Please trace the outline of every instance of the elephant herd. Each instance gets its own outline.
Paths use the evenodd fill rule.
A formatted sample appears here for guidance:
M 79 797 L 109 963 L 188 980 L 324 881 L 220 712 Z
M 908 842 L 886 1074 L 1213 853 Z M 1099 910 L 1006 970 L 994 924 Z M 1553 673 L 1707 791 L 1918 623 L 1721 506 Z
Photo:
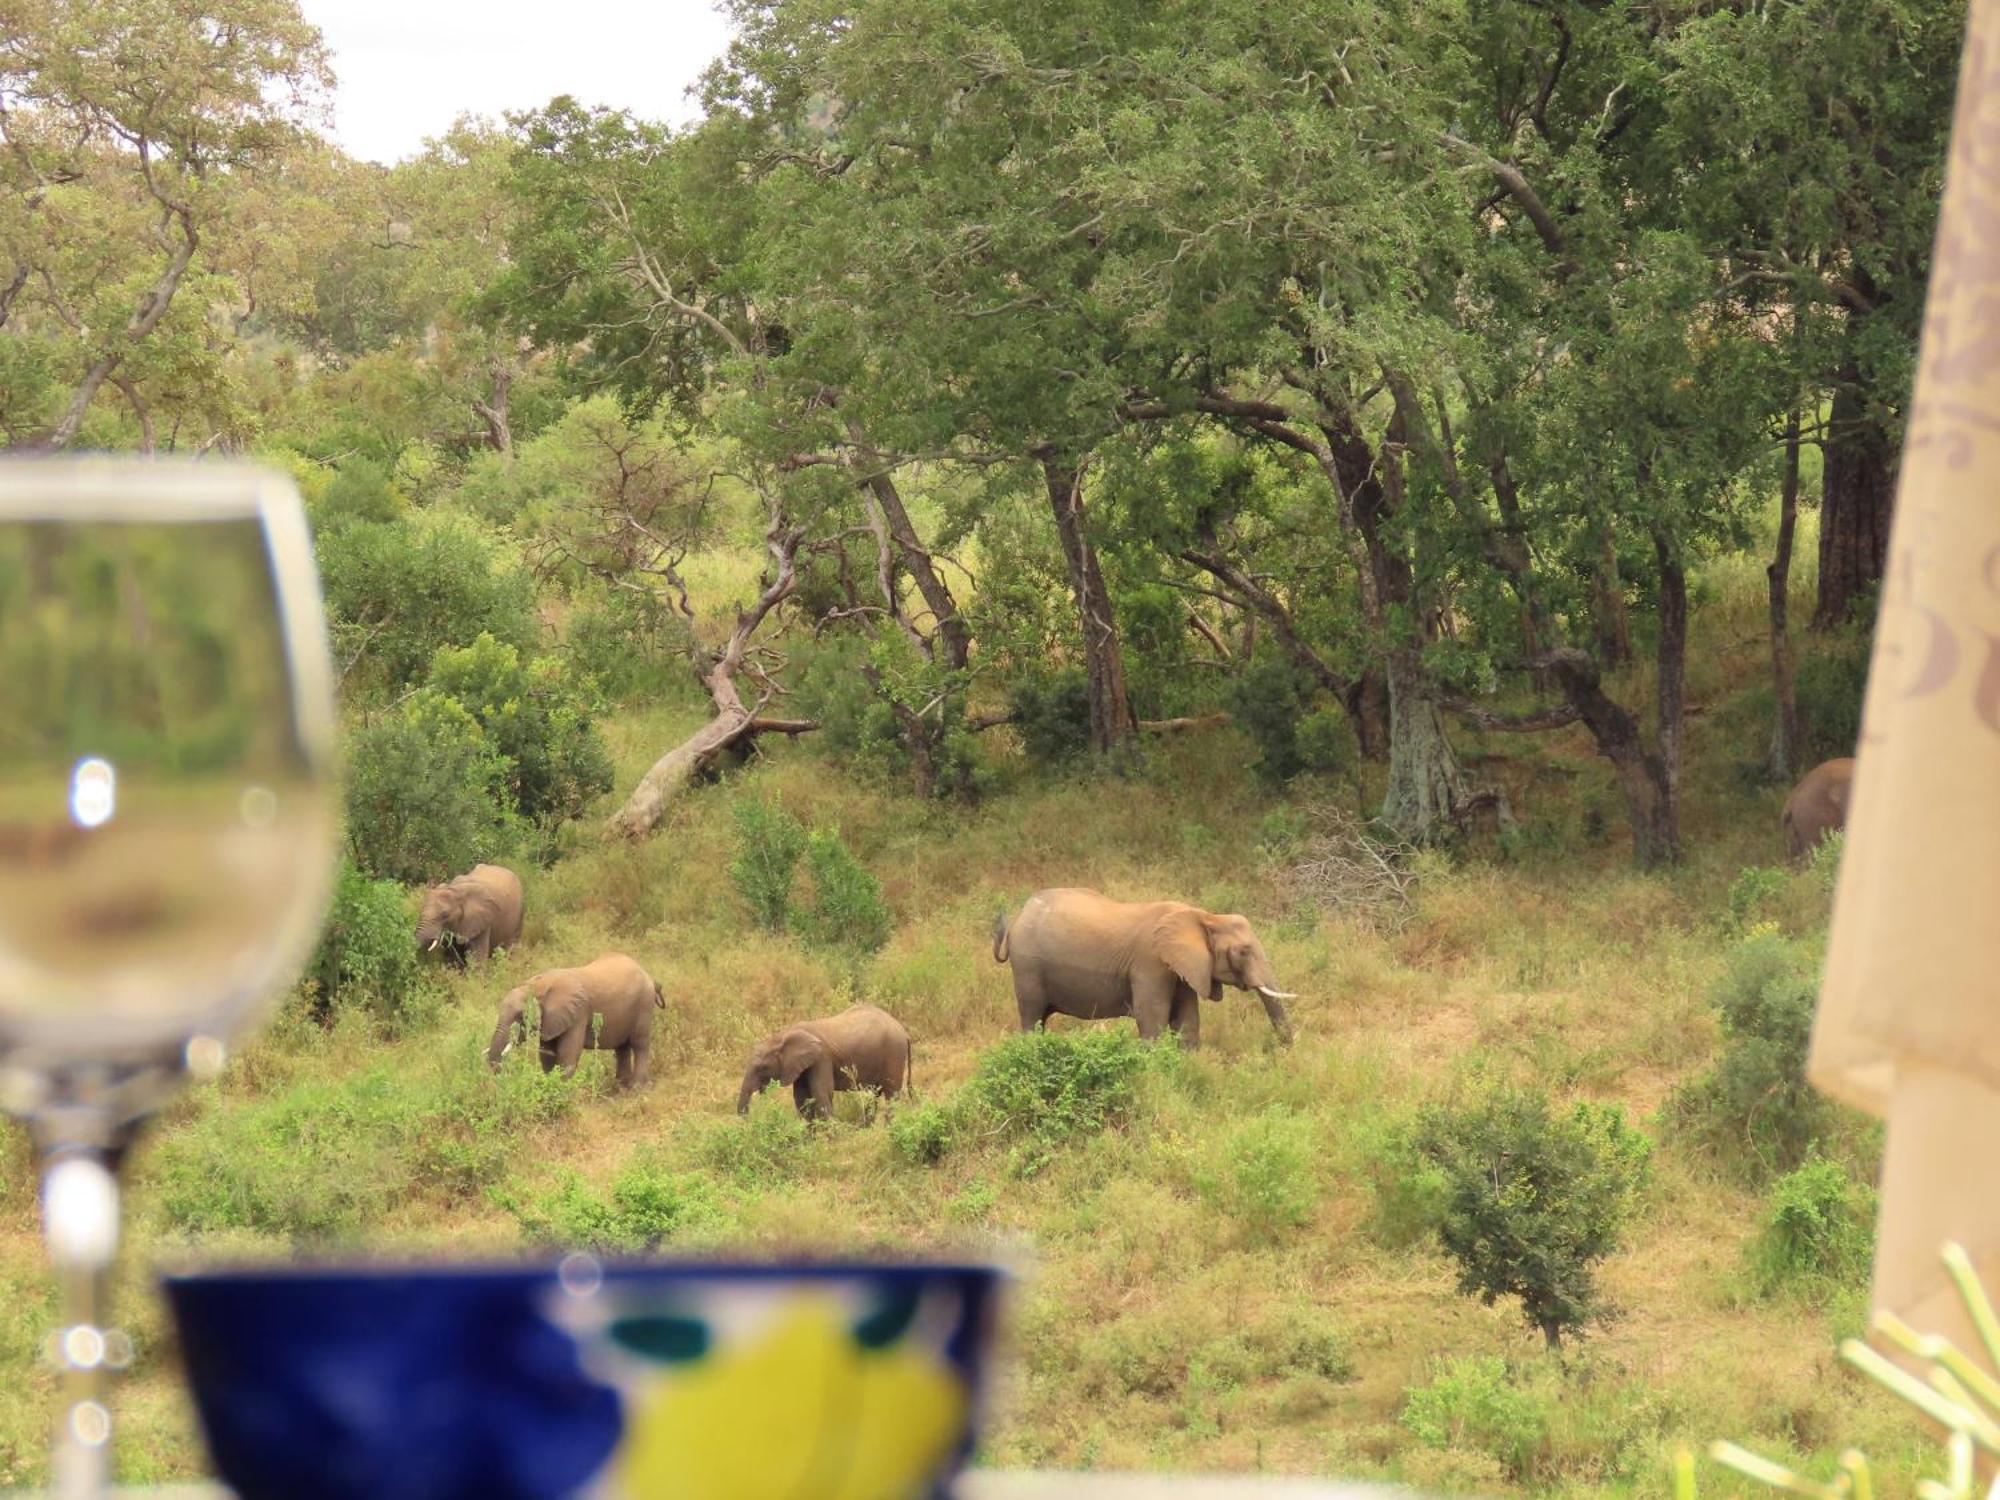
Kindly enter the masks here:
M 1123 903 L 1083 888 L 1039 890 L 1011 920 L 1003 913 L 995 925 L 992 956 L 1010 967 L 1021 1030 L 1034 1030 L 1053 1012 L 1088 1020 L 1132 1016 L 1142 1037 L 1155 1040 L 1171 1027 L 1185 1049 L 1199 1046 L 1199 1000 L 1220 1001 L 1225 985 L 1258 994 L 1276 1035 L 1289 1045 L 1293 1034 L 1273 968 L 1248 919 L 1176 902 Z M 645 1078 L 655 1011 L 666 1008 L 662 990 L 641 965 L 625 954 L 606 953 L 581 966 L 541 971 L 504 995 L 486 1057 L 493 1068 L 527 1032 L 532 1008 L 542 1068 L 573 1073 L 585 1048 L 614 1051 L 618 1086 L 633 1087 Z M 874 1005 L 856 1004 L 835 1016 L 792 1024 L 762 1040 L 752 1053 L 739 1090 L 738 1112 L 772 1082 L 792 1090 L 796 1109 L 807 1118 L 830 1116 L 834 1091 L 866 1088 L 891 1099 L 909 1086 L 913 1051 L 908 1031 L 892 1016 Z M 461 967 L 517 942 L 522 928 L 523 892 L 518 876 L 503 867 L 483 864 L 425 893 L 416 931 L 417 946 Z

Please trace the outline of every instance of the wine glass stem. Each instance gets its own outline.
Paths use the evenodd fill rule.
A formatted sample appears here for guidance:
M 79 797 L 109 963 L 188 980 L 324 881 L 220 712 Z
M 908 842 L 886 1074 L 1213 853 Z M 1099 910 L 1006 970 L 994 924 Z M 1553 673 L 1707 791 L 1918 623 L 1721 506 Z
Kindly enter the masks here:
M 52 1458 L 52 1486 L 56 1500 L 99 1500 L 109 1492 L 112 1422 L 104 1400 L 107 1372 L 113 1360 L 113 1334 L 103 1323 L 107 1277 L 118 1245 L 118 1187 L 101 1150 L 71 1147 L 48 1155 L 43 1166 L 44 1237 L 59 1280 L 62 1320 L 57 1336 L 57 1356 L 64 1373 L 64 1387 Z

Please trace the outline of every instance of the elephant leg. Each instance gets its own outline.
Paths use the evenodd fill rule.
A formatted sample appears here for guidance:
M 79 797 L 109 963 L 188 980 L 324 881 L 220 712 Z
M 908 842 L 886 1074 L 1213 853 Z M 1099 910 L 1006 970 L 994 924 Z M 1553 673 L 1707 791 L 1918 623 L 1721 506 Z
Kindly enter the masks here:
M 1021 1031 L 1030 1032 L 1043 1025 L 1050 1010 L 1040 978 L 1017 964 L 1012 971 Z
M 1175 995 L 1171 1008 L 1170 1024 L 1177 1033 L 1181 1048 L 1187 1052 L 1199 1048 L 1201 1019 L 1199 1007 L 1201 1002 L 1191 989 L 1182 986 Z
M 1159 1039 L 1165 1032 L 1171 1015 L 1174 986 L 1174 979 L 1145 975 L 1133 979 L 1131 1003 L 1140 1038 L 1150 1041 Z
M 557 1049 L 553 1043 L 545 1040 L 539 1044 L 539 1054 L 542 1070 L 546 1073 L 553 1071 L 557 1064 Z
M 469 958 L 482 964 L 486 962 L 491 954 L 492 944 L 490 932 L 483 932 L 471 944 L 469 950 Z
M 614 1048 L 615 1062 L 615 1078 L 617 1087 L 622 1091 L 631 1087 L 633 1062 L 631 1046 L 627 1044 Z
M 794 1082 L 793 1089 L 796 1111 L 802 1118 L 811 1121 L 820 1117 L 817 1100 L 809 1078 L 804 1075 Z
M 556 1042 L 556 1060 L 566 1076 L 573 1076 L 579 1064 L 581 1053 L 589 1039 L 587 1026 L 579 1023 L 563 1034 Z
M 644 1039 L 631 1043 L 628 1050 L 631 1058 L 631 1086 L 637 1087 L 645 1082 L 649 1069 L 650 1044 Z

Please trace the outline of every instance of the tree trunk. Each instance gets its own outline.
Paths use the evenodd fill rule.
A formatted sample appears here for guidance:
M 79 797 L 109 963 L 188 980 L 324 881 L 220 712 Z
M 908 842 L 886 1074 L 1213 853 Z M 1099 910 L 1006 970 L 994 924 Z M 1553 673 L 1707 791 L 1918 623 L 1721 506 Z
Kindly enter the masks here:
M 1688 625 L 1688 597 L 1685 567 L 1676 542 L 1662 527 L 1653 530 L 1658 572 L 1658 639 L 1656 653 L 1656 739 L 1661 795 L 1654 830 L 1661 862 L 1679 858 L 1678 808 L 1685 721 L 1685 662 Z
M 1599 551 L 1593 577 L 1595 626 L 1600 660 L 1608 669 L 1630 664 L 1632 656 L 1624 585 L 1619 572 L 1615 541 L 1614 523 L 1608 518 L 1599 529 Z
M 1772 780 L 1788 783 L 1797 770 L 1801 736 L 1788 627 L 1788 590 L 1799 494 L 1800 415 L 1795 409 L 1787 417 L 1780 521 L 1774 558 L 1768 566 L 1770 642 L 1776 708 L 1768 766 Z
M 1386 674 L 1379 667 L 1370 667 L 1356 679 L 1341 700 L 1355 734 L 1360 755 L 1366 760 L 1381 761 L 1388 758 L 1390 741 L 1390 698 Z
M 491 368 L 492 384 L 491 395 L 485 402 L 475 398 L 472 402 L 473 409 L 487 428 L 489 446 L 501 455 L 511 457 L 512 443 L 509 410 L 510 388 L 515 371 L 511 363 L 497 360 Z
M 803 536 L 802 529 L 790 526 L 781 512 L 774 507 L 765 536 L 776 571 L 753 604 L 740 612 L 730 638 L 721 653 L 705 661 L 699 675 L 716 708 L 715 718 L 656 761 L 607 825 L 608 831 L 634 838 L 650 833 L 664 817 L 669 803 L 693 780 L 707 772 L 724 751 L 746 744 L 764 732 L 802 733 L 818 727 L 810 721 L 776 721 L 759 719 L 743 702 L 735 681 L 751 639 L 769 613 L 791 593 L 796 584 L 795 555 Z
M 1883 570 L 1894 497 L 1894 456 L 1890 439 L 1879 418 L 1868 411 L 1865 379 L 1857 359 L 1850 353 L 1839 372 L 1822 450 L 1824 455 L 1817 605 L 1813 621 L 1815 629 L 1833 628 L 1851 620 L 1857 602 L 1879 583 Z
M 1045 481 L 1079 615 L 1089 693 L 1091 749 L 1098 754 L 1107 753 L 1136 731 L 1127 694 L 1121 649 L 1114 614 L 1095 551 L 1086 533 L 1081 488 L 1083 465 L 1070 466 L 1047 455 L 1041 460 Z
M 1417 841 L 1429 840 L 1458 825 L 1471 799 L 1464 775 L 1445 730 L 1434 684 L 1423 666 L 1420 649 L 1407 644 L 1391 649 L 1388 674 L 1389 728 L 1389 781 L 1379 817 L 1402 838 Z
M 969 663 L 970 632 L 949 588 L 921 541 L 889 471 L 881 466 L 879 456 L 870 451 L 864 457 L 869 471 L 862 480 L 881 509 L 889 534 L 894 540 L 902 561 L 935 620 L 935 631 L 945 648 L 946 663 L 954 670 L 963 671 Z M 856 422 L 850 420 L 846 425 L 851 441 L 865 449 L 864 436 Z

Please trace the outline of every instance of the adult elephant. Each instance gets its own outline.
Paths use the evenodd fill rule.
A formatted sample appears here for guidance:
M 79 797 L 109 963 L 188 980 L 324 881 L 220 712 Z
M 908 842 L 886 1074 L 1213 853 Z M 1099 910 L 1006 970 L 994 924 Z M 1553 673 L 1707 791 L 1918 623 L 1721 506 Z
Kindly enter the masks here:
M 584 966 L 543 971 L 509 992 L 500 1003 L 498 1020 L 488 1050 L 488 1062 L 495 1069 L 526 1028 L 526 1010 L 531 999 L 537 1007 L 540 1062 L 545 1073 L 560 1066 L 566 1074 L 573 1074 L 586 1047 L 616 1052 L 617 1085 L 629 1088 L 644 1080 L 649 1053 L 654 1008 L 664 1009 L 663 992 L 643 967 L 626 954 L 605 953 Z
M 1825 837 L 1844 828 L 1855 764 L 1853 758 L 1838 758 L 1824 762 L 1805 773 L 1785 801 L 1781 818 L 1789 856 L 1796 859 L 1808 852 Z
M 873 1005 L 857 1004 L 833 1017 L 794 1024 L 764 1039 L 753 1053 L 739 1090 L 738 1111 L 746 1114 L 753 1097 L 773 1081 L 792 1088 L 797 1112 L 808 1119 L 831 1117 L 833 1092 L 866 1088 L 893 1098 L 909 1085 L 913 1050 L 907 1031 L 893 1016 Z
M 1022 1031 L 1034 1030 L 1053 1012 L 1090 1020 L 1132 1015 L 1142 1038 L 1156 1039 L 1171 1025 L 1187 1050 L 1199 1046 L 1201 997 L 1219 1002 L 1224 985 L 1257 992 L 1276 1035 L 1289 1046 L 1294 1036 L 1282 1002 L 1295 996 L 1277 989 L 1275 972 L 1248 920 L 1239 914 L 1217 914 L 1180 902 L 1124 903 L 1085 888 L 1044 889 L 1031 896 L 1010 924 L 1004 913 L 996 921 L 993 950 L 996 961 L 1010 964 Z
M 448 960 L 463 969 L 468 955 L 484 962 L 495 949 L 509 947 L 518 941 L 522 928 L 524 900 L 521 881 L 509 868 L 482 863 L 469 872 L 426 891 L 415 934 L 419 949 L 428 953 L 444 944 Z

